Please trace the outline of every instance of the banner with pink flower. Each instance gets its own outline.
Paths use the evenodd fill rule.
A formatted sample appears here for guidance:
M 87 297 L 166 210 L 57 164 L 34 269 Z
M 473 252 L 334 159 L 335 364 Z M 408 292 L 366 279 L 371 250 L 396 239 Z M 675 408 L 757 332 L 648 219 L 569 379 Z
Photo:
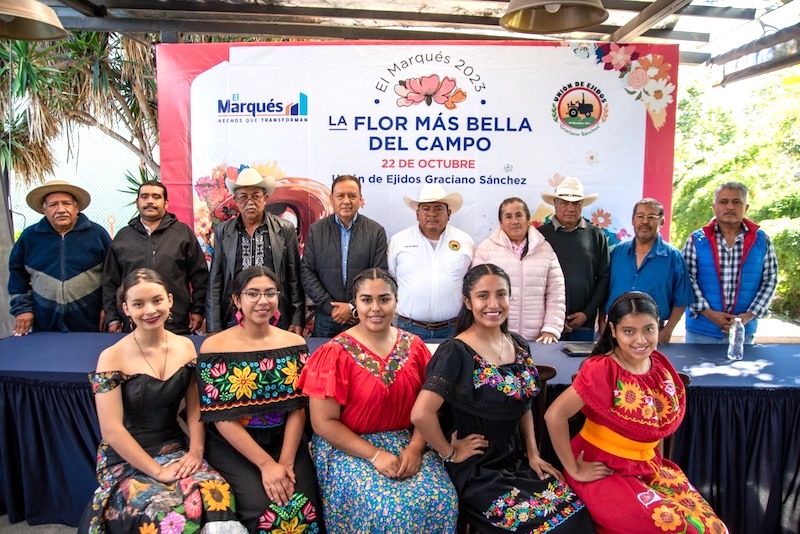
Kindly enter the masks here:
M 163 180 L 170 189 L 170 207 L 182 220 L 192 221 L 202 244 L 210 255 L 213 225 L 237 214 L 235 204 L 225 188 L 225 179 L 235 179 L 243 168 L 252 167 L 277 179 L 276 191 L 269 197 L 268 210 L 294 222 L 302 240 L 310 224 L 330 214 L 329 186 L 338 174 L 353 174 L 362 179 L 363 213 L 384 225 L 389 236 L 415 223 L 415 217 L 402 200 L 405 195 L 416 199 L 423 185 L 435 183 L 464 195 L 464 206 L 450 221 L 481 241 L 497 226 L 498 205 L 511 195 L 525 199 L 537 225 L 549 218 L 552 208 L 541 200 L 540 192 L 553 190 L 566 175 L 579 177 L 587 193 L 599 193 L 599 200 L 584 210 L 585 217 L 605 230 L 613 242 L 631 237 L 631 206 L 643 196 L 656 197 L 670 212 L 678 62 L 678 46 L 610 43 L 433 42 L 341 43 L 303 43 L 163 45 L 158 48 L 159 113 Z

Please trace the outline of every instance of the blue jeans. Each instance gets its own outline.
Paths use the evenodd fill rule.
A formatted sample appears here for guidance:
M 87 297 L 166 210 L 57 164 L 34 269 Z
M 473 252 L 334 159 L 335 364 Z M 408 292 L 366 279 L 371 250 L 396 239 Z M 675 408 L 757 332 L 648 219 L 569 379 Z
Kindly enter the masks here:
M 450 326 L 437 329 L 431 329 L 412 324 L 411 322 L 402 318 L 397 318 L 397 327 L 413 334 L 419 337 L 424 341 L 435 339 L 445 339 L 454 337 L 455 333 L 455 325 L 454 323 Z
M 330 315 L 325 314 L 320 311 L 316 311 L 314 317 L 314 322 L 312 334 L 312 337 L 319 338 L 332 338 L 349 328 L 350 325 L 343 325 L 335 322 Z
M 719 338 L 711 336 L 694 333 L 687 330 L 685 333 L 685 343 L 696 344 L 728 344 L 728 336 L 726 335 L 723 337 Z M 754 335 L 746 335 L 745 338 L 744 344 L 749 345 L 754 345 Z

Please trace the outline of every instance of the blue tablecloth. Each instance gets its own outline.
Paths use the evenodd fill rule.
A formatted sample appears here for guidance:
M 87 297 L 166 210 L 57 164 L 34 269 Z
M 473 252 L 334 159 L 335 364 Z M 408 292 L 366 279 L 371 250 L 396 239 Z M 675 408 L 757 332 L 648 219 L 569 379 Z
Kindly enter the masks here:
M 746 348 L 744 361 L 731 363 L 725 359 L 725 346 L 671 344 L 660 347 L 678 369 L 692 376 L 686 417 L 677 435 L 675 459 L 735 534 L 748 532 L 800 534 L 800 345 L 764 345 Z M 94 367 L 99 352 L 119 339 L 122 335 L 42 333 L 0 340 L 0 514 L 7 512 L 11 523 L 26 520 L 31 524 L 60 523 L 74 526 L 97 483 L 94 478 L 95 450 L 100 437 L 87 375 Z M 559 373 L 550 383 L 551 398 L 567 387 L 584 358 L 566 356 L 559 345 L 532 345 L 535 362 L 555 366 Z M 314 350 L 323 340 L 309 339 L 309 347 Z M 203 337 L 191 337 L 199 347 Z

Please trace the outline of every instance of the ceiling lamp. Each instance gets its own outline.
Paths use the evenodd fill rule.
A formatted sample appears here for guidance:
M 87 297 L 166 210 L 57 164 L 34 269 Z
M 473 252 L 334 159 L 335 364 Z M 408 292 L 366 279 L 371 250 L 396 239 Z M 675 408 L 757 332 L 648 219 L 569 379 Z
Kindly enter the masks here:
M 594 27 L 605 21 L 609 15 L 608 11 L 603 7 L 601 0 L 566 0 L 559 2 L 555 0 L 511 0 L 507 12 L 500 20 L 500 25 L 505 29 L 516 32 L 542 34 L 566 32 Z
M 18 40 L 55 40 L 65 38 L 68 34 L 62 25 L 53 9 L 35 0 L 0 0 L 0 37 Z

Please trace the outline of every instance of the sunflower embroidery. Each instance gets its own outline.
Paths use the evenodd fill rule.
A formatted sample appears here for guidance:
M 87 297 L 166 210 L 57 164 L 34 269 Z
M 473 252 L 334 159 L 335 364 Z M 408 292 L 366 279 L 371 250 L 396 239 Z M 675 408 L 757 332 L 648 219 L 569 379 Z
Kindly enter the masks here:
M 675 495 L 672 500 L 678 507 L 686 510 L 689 514 L 697 515 L 701 512 L 702 500 L 699 495 L 689 491 L 685 491 Z
M 461 247 L 460 243 L 459 242 L 455 240 L 451 240 L 448 244 L 448 246 L 451 250 L 455 251 L 459 251 Z
M 630 413 L 638 410 L 643 402 L 643 392 L 637 383 L 626 383 L 619 380 L 617 382 L 617 388 L 615 391 L 614 405 Z
M 229 484 L 213 480 L 201 482 L 201 493 L 209 511 L 227 511 L 231 506 L 231 496 Z
M 665 531 L 674 531 L 681 526 L 681 518 L 671 509 L 667 506 L 661 506 L 656 508 L 651 517 L 655 521 L 655 525 Z

